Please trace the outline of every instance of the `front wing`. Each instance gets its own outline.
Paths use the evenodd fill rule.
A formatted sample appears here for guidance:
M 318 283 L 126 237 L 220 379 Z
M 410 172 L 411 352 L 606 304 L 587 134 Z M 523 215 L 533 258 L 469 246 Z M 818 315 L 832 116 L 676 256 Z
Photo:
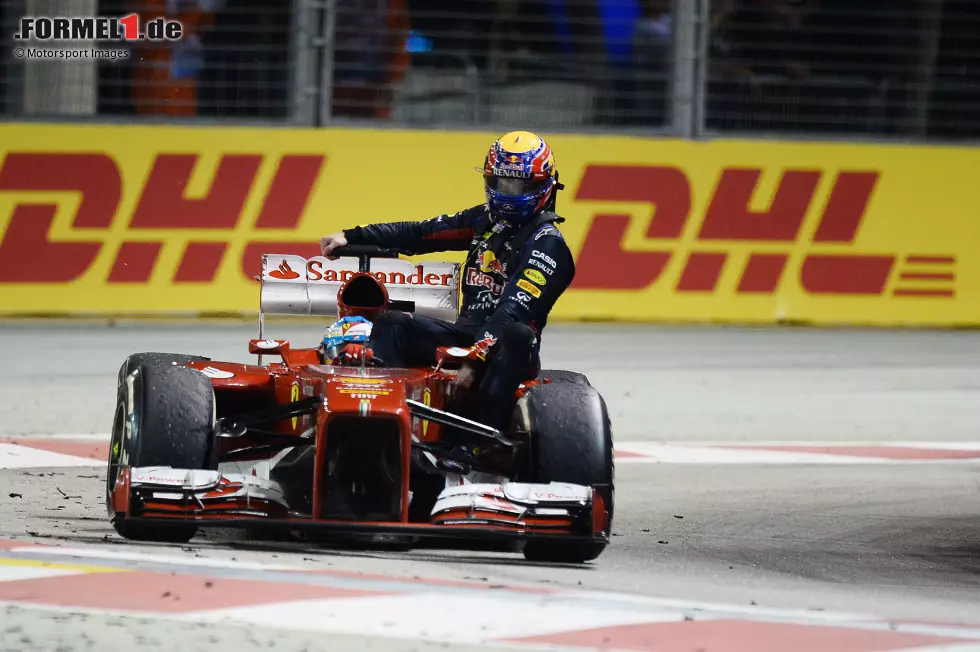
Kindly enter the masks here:
M 115 518 L 131 522 L 168 524 L 187 523 L 206 527 L 259 528 L 266 530 L 335 532 L 349 534 L 373 534 L 489 540 L 518 540 L 543 539 L 608 542 L 608 517 L 603 487 L 589 487 L 564 483 L 536 484 L 508 482 L 501 484 L 462 484 L 444 489 L 432 509 L 430 523 L 389 522 L 321 519 L 291 511 L 281 488 L 272 480 L 244 474 L 163 467 L 133 467 L 122 473 L 113 493 Z

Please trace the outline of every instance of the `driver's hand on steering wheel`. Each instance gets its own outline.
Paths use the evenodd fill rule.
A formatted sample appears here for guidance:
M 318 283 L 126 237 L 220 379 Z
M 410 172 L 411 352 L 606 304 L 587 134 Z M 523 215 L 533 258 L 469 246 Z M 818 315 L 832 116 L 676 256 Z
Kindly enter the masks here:
M 336 260 L 338 256 L 331 256 L 331 253 L 338 248 L 347 246 L 348 244 L 343 232 L 339 232 L 321 237 L 319 241 L 321 252 L 321 254 L 331 260 Z

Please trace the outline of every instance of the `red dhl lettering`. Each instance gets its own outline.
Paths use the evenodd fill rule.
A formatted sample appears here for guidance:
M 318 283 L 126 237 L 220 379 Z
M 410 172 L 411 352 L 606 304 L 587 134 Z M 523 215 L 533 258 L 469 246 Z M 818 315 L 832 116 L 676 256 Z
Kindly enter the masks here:
M 155 159 L 128 225 L 135 233 L 147 229 L 211 229 L 232 230 L 237 228 L 263 157 L 259 155 L 225 155 L 220 160 L 205 198 L 187 199 L 185 190 L 199 158 L 197 154 L 160 154 Z M 71 226 L 75 229 L 108 229 L 116 217 L 122 196 L 122 178 L 116 160 L 105 154 L 11 152 L 5 156 L 0 173 L 0 191 L 76 191 L 82 196 Z M 90 240 L 63 242 L 53 241 L 48 237 L 58 208 L 53 202 L 38 203 L 17 203 L 0 244 L 0 282 L 63 283 L 77 279 L 91 267 L 104 246 L 97 236 Z M 318 155 L 283 155 L 265 193 L 255 225 L 256 229 L 293 229 L 298 225 L 325 159 Z M 164 243 L 159 240 L 126 240 L 119 247 L 107 279 L 109 283 L 147 283 Z M 228 246 L 226 242 L 200 242 L 188 241 L 172 280 L 176 282 L 212 283 Z M 241 269 L 249 279 L 257 273 L 261 254 L 276 250 L 307 256 L 318 255 L 317 243 L 301 242 L 251 242 L 244 250 Z
M 448 287 L 452 282 L 453 274 L 444 274 L 428 273 L 423 276 L 421 267 L 416 267 L 416 271 L 408 275 L 398 272 L 374 272 L 370 273 L 380 282 L 386 285 L 431 285 Z M 338 282 L 345 282 L 351 279 L 356 272 L 349 270 L 323 270 L 322 261 L 312 260 L 307 262 L 307 278 L 311 281 Z
M 0 192 L 32 191 L 75 192 L 81 196 L 70 228 L 92 236 L 56 241 L 49 236 L 58 208 L 54 200 L 16 204 L 0 243 L 0 283 L 69 283 L 85 274 L 104 250 L 103 233 L 118 219 L 126 219 L 131 235 L 156 230 L 233 230 L 239 227 L 246 201 L 255 186 L 263 155 L 223 155 L 214 169 L 207 194 L 189 199 L 184 192 L 199 161 L 198 154 L 160 154 L 154 158 L 132 215 L 118 216 L 124 182 L 117 163 L 109 154 L 92 153 L 9 152 L 0 167 Z M 644 289 L 659 281 L 669 262 L 679 257 L 681 270 L 674 290 L 680 293 L 714 292 L 731 256 L 726 251 L 679 251 L 668 246 L 650 251 L 630 251 L 622 245 L 633 216 L 612 212 L 595 214 L 576 261 L 575 289 Z M 755 211 L 749 208 L 763 170 L 752 168 L 724 168 L 720 174 L 696 232 L 697 242 L 716 245 L 728 241 L 793 244 L 798 240 L 824 171 L 784 169 L 768 210 Z M 691 219 L 692 185 L 684 171 L 676 167 L 589 165 L 576 192 L 575 200 L 646 202 L 656 209 L 645 235 L 652 240 L 680 239 Z M 863 255 L 808 251 L 795 271 L 801 288 L 810 294 L 881 295 L 897 268 L 899 281 L 915 278 L 919 258 L 956 262 L 952 257 L 940 253 L 907 257 L 902 266 L 896 254 Z M 255 224 L 256 231 L 297 228 L 324 164 L 323 155 L 282 155 L 272 179 L 266 185 Z M 878 171 L 839 170 L 809 244 L 853 244 L 880 176 Z M 107 280 L 111 284 L 146 284 L 157 266 L 164 240 L 125 238 L 114 253 Z M 188 239 L 170 280 L 176 283 L 213 283 L 230 243 Z M 788 253 L 774 252 L 752 251 L 740 272 L 736 292 L 743 294 L 771 294 L 778 291 L 790 259 Z M 278 251 L 310 258 L 319 254 L 317 242 L 252 240 L 244 247 L 240 264 L 246 279 L 259 273 L 261 254 Z M 402 274 L 383 275 L 378 279 L 388 284 L 449 285 L 452 276 L 416 273 L 401 280 Z M 892 295 L 950 297 L 954 290 L 897 287 Z M 502 291 L 490 276 L 469 271 L 466 283 Z
M 790 244 L 797 241 L 823 172 L 819 170 L 785 170 L 767 211 L 753 211 L 749 207 L 763 170 L 727 168 L 722 171 L 697 233 L 698 242 L 740 241 Z M 691 216 L 691 184 L 683 170 L 674 167 L 589 165 L 576 193 L 576 200 L 648 202 L 655 210 L 646 234 L 649 239 L 680 239 Z M 675 256 L 684 255 L 674 250 L 630 251 L 622 247 L 632 216 L 622 213 L 596 213 L 577 259 L 577 273 L 572 287 L 578 289 L 643 289 L 657 282 Z M 811 254 L 805 257 L 799 271 L 802 289 L 813 294 L 882 294 L 895 265 L 896 255 Z M 880 175 L 875 171 L 842 171 L 838 173 L 811 242 L 853 244 Z M 681 292 L 714 292 L 729 257 L 728 253 L 694 251 L 687 253 L 675 290 Z M 788 254 L 752 252 L 742 272 L 737 293 L 772 293 L 777 290 L 788 260 Z M 609 260 L 616 260 L 616 268 L 609 267 Z
M 18 190 L 29 191 L 75 191 L 81 193 L 81 202 L 71 225 L 75 229 L 109 228 L 121 197 L 122 180 L 113 158 L 103 154 L 7 153 L 0 171 L 0 191 Z M 47 237 L 58 208 L 52 203 L 39 204 L 17 204 L 0 245 L 0 282 L 68 282 L 82 275 L 94 261 L 103 246 L 101 241 L 50 242 Z

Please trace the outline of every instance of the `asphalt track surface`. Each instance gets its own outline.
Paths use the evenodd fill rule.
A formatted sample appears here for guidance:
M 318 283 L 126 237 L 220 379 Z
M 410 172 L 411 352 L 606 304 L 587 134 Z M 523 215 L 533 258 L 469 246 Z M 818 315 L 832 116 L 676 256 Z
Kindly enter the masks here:
M 548 590 L 612 592 L 624 599 L 680 600 L 678 609 L 704 610 L 707 605 L 728 605 L 733 609 L 798 609 L 810 614 L 859 613 L 906 621 L 972 624 L 980 635 L 980 464 L 922 460 L 910 464 L 624 463 L 617 466 L 617 515 L 612 544 L 598 561 L 583 567 L 533 565 L 510 553 L 422 548 L 414 551 L 324 550 L 208 534 L 185 547 L 124 544 L 104 521 L 103 467 L 0 469 L 0 540 L 53 544 L 88 551 L 70 563 L 100 564 L 99 556 L 144 552 L 181 558 L 198 565 L 229 563 L 285 564 L 299 568 Z M 980 439 L 980 332 L 959 332 L 555 325 L 545 334 L 545 366 L 584 371 L 609 402 L 617 442 L 657 443 L 956 442 L 976 446 Z M 0 436 L 106 433 L 111 422 L 115 375 L 124 356 L 137 351 L 178 351 L 234 361 L 249 361 L 246 344 L 255 327 L 220 323 L 156 325 L 51 324 L 16 323 L 0 327 L 4 361 L 0 384 Z M 0 580 L 0 649 L 206 649 L 455 650 L 514 649 L 490 644 L 432 642 L 409 637 L 377 637 L 372 631 L 331 634 L 328 642 L 298 626 L 284 630 L 269 624 L 204 623 L 192 627 L 163 618 L 67 609 L 58 612 L 3 595 Z M 320 325 L 273 324 L 266 335 L 300 343 L 317 341 Z M 146 561 L 129 561 L 132 568 L 149 568 Z

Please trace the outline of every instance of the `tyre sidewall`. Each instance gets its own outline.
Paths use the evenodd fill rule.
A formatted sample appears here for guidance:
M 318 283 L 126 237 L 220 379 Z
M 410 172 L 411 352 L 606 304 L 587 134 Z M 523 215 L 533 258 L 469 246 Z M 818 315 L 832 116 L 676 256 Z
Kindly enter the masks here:
M 595 387 L 576 384 L 554 383 L 531 388 L 522 400 L 525 404 L 522 410 L 531 439 L 531 475 L 535 482 L 567 482 L 586 485 L 599 484 L 613 484 L 615 478 L 613 442 L 607 406 Z
M 608 486 L 606 533 L 611 535 L 614 507 L 614 482 L 615 478 L 612 436 L 607 407 L 596 389 L 586 385 L 566 383 L 551 383 L 531 388 L 519 402 L 519 411 L 530 438 L 531 453 L 530 458 L 529 481 L 537 483 L 562 482 L 588 486 L 603 485 Z M 532 561 L 554 561 L 574 563 L 593 560 L 601 554 L 608 543 L 599 541 L 582 544 L 555 542 L 532 541 L 525 546 L 525 556 Z
M 115 514 L 112 503 L 111 483 L 113 447 L 121 439 L 119 468 L 157 466 L 177 468 L 214 470 L 218 467 L 214 449 L 215 399 L 211 379 L 192 369 L 171 364 L 156 364 L 144 362 L 127 374 L 119 385 L 107 469 L 106 489 L 107 511 L 116 531 L 126 538 L 147 541 L 185 542 L 194 536 L 197 526 L 176 524 L 167 527 L 127 521 L 122 514 Z

